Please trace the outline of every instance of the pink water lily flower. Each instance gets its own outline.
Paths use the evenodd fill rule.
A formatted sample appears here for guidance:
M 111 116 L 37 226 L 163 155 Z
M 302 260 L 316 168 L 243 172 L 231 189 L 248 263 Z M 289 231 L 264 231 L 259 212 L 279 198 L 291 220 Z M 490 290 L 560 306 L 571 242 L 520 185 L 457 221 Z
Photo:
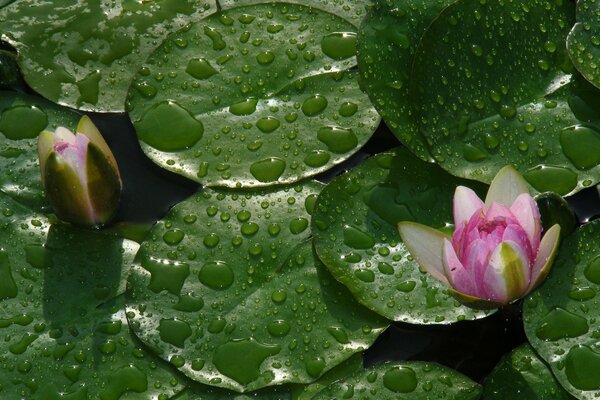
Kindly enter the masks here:
M 57 128 L 55 132 L 45 131 L 41 132 L 38 141 L 38 151 L 42 182 L 48 198 L 57 216 L 61 219 L 78 225 L 91 226 L 99 226 L 108 222 L 116 214 L 122 189 L 122 183 L 117 163 L 111 151 L 98 130 L 89 117 L 85 116 L 80 120 L 75 133 L 63 127 Z
M 526 182 L 513 167 L 507 166 L 500 170 L 492 182 L 484 203 L 471 189 L 461 186 L 456 188 L 453 203 L 455 231 L 451 238 L 432 228 L 412 222 L 400 222 L 398 226 L 402 240 L 415 260 L 432 276 L 450 287 L 450 292 L 462 303 L 477 308 L 495 308 L 509 303 L 526 295 L 538 286 L 548 274 L 557 251 L 560 232 L 560 225 L 553 225 L 541 238 L 542 228 L 539 210 L 534 200 L 529 194 Z

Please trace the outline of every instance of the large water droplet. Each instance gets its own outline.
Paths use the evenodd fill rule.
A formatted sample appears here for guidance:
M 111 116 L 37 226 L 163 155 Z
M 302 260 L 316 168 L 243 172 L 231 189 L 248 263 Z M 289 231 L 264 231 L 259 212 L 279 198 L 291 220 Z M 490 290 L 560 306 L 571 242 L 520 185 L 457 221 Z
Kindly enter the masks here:
M 344 244 L 355 249 L 368 249 L 372 248 L 375 244 L 375 239 L 368 233 L 364 231 L 353 225 L 344 225 L 343 230 Z
M 232 114 L 237 116 L 250 115 L 255 112 L 258 103 L 258 99 L 254 98 L 249 98 L 241 102 L 234 104 L 229 107 L 229 112 Z
M 551 311 L 540 321 L 540 325 L 536 330 L 536 336 L 542 340 L 556 340 L 581 336 L 589 331 L 589 327 L 586 319 L 578 315 L 572 313 L 562 308 L 558 307 Z
M 565 372 L 568 380 L 574 387 L 580 390 L 595 390 L 600 389 L 600 355 L 587 346 L 581 345 L 571 348 L 565 359 Z
M 260 343 L 253 338 L 248 339 L 234 340 L 219 346 L 216 350 L 213 357 L 213 362 L 216 368 L 224 375 L 243 385 L 247 385 L 257 379 L 260 375 L 260 368 L 265 359 L 280 352 L 280 345 L 269 345 Z
M 165 290 L 175 295 L 179 295 L 184 283 L 190 272 L 189 265 L 185 263 L 163 260 L 146 257 L 144 257 L 141 263 L 142 267 L 151 273 L 150 282 L 148 286 L 149 289 L 156 293 Z
M 328 104 L 327 99 L 323 96 L 319 94 L 316 94 L 306 99 L 303 103 L 302 108 L 303 113 L 307 116 L 315 116 L 319 114 L 325 110 Z
M 189 60 L 186 72 L 194 78 L 202 80 L 207 79 L 219 72 L 205 59 L 201 58 Z
M 569 169 L 563 167 L 546 165 L 540 165 L 526 171 L 523 175 L 526 180 L 536 189 L 541 192 L 553 191 L 561 195 L 565 195 L 572 191 L 577 185 L 577 175 Z
M 263 182 L 272 182 L 278 180 L 283 173 L 285 169 L 286 165 L 285 161 L 279 158 L 275 157 L 270 157 L 253 163 L 250 167 L 250 172 L 258 181 Z
M 9 139 L 14 140 L 36 138 L 42 130 L 44 130 L 48 124 L 48 118 L 45 112 L 36 106 L 21 105 L 5 109 L 0 118 L 0 132 Z
M 393 367 L 386 371 L 383 377 L 383 385 L 389 390 L 396 393 L 409 393 L 414 391 L 417 387 L 418 383 L 416 374 L 412 368 L 400 366 L 398 367 Z
M 576 126 L 562 131 L 560 137 L 560 142 L 563 152 L 575 166 L 577 168 L 583 170 L 588 170 L 600 164 L 600 133 L 594 129 L 583 126 Z
M 234 273 L 227 263 L 220 261 L 215 262 L 209 262 L 203 265 L 198 277 L 201 283 L 213 289 L 220 290 L 225 289 L 231 286 L 234 280 Z
M 191 336 L 192 332 L 191 328 L 187 322 L 176 319 L 161 319 L 159 325 L 159 332 L 161 340 L 168 343 L 180 348 L 185 348 L 185 340 Z
M 328 126 L 318 129 L 317 138 L 327 146 L 329 151 L 340 154 L 345 153 L 355 148 L 358 144 L 358 139 L 356 135 L 352 130 L 335 126 Z
M 348 59 L 356 54 L 356 45 L 357 35 L 353 32 L 334 32 L 323 37 L 321 43 L 321 48 L 324 54 L 333 59 L 338 60 Z

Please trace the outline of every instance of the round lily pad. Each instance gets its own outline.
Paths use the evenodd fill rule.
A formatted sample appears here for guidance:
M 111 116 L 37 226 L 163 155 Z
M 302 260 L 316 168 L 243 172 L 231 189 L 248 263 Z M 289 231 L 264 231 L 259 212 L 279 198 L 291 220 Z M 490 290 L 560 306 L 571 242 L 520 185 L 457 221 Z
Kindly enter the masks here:
M 326 170 L 348 158 L 368 140 L 378 126 L 379 116 L 359 87 L 356 73 L 346 70 L 355 65 L 356 28 L 346 20 L 318 9 L 288 3 L 270 3 L 236 8 L 220 12 L 173 35 L 156 50 L 137 74 L 129 94 L 128 109 L 145 153 L 160 166 L 208 186 L 244 187 L 291 183 Z
M 78 109 L 103 112 L 120 112 L 124 110 L 126 93 L 135 72 L 146 58 L 168 34 L 217 10 L 215 0 L 187 0 L 137 1 L 116 5 L 97 0 L 63 0 L 58 8 L 55 3 L 38 0 L 16 0 L 0 10 L 0 38 L 12 44 L 19 53 L 19 63 L 26 80 L 33 89 L 52 101 Z
M 389 319 L 418 324 L 450 324 L 460 320 L 483 318 L 487 312 L 473 310 L 459 304 L 447 291 L 447 287 L 420 270 L 419 266 L 412 258 L 401 240 L 396 226 L 399 221 L 413 221 L 444 230 L 452 229 L 452 199 L 456 185 L 470 186 L 481 194 L 485 192 L 485 186 L 479 183 L 453 177 L 434 164 L 427 163 L 417 158 L 404 147 L 390 152 L 382 153 L 367 160 L 347 173 L 336 178 L 324 188 L 318 198 L 312 222 L 315 248 L 318 255 L 337 280 L 346 285 L 359 302 Z
M 576 22 L 567 38 L 567 49 L 573 63 L 580 73 L 589 81 L 597 87 L 600 87 L 600 72 L 598 64 L 600 57 L 600 37 L 598 36 L 600 32 L 600 6 L 595 0 L 579 0 L 577 3 Z
M 344 18 L 358 27 L 365 16 L 367 8 L 372 5 L 372 0 L 286 0 L 286 3 L 300 4 L 314 8 L 323 10 Z M 256 4 L 263 2 L 262 0 L 219 0 L 219 4 L 222 9 L 226 9 L 241 6 Z
M 342 399 L 413 400 L 427 400 L 431 399 L 450 400 L 474 400 L 479 399 L 481 392 L 481 387 L 477 384 L 458 372 L 434 363 L 416 362 L 406 362 L 402 363 L 385 363 L 372 368 L 362 370 L 333 383 L 312 398 L 313 400 Z
M 525 4 L 521 2 L 473 1 L 460 0 L 446 8 L 428 28 L 417 49 L 409 94 L 416 105 L 422 133 L 430 145 L 430 151 L 435 160 L 454 175 L 489 182 L 503 165 L 511 164 L 518 168 L 528 182 L 539 192 L 553 191 L 561 195 L 571 194 L 600 181 L 600 115 L 598 108 L 600 93 L 574 72 L 565 50 L 565 39 L 574 17 L 574 5 L 567 1 L 549 3 L 545 0 L 533 0 Z
M 598 314 L 600 307 L 600 299 L 597 295 L 600 291 L 600 220 L 596 220 L 581 227 L 573 234 L 564 240 L 550 275 L 540 288 L 531 294 L 524 304 L 524 321 L 526 334 L 531 344 L 537 352 L 549 365 L 561 385 L 578 399 L 589 400 L 600 397 L 600 358 L 598 333 L 600 329 L 600 320 Z
M 40 176 L 37 148 L 38 135 L 44 129 L 53 131 L 60 125 L 74 130 L 81 116 L 70 110 L 55 105 L 39 98 L 14 92 L 0 91 L 0 168 L 3 172 L 0 176 L 0 190 L 18 201 L 39 211 L 47 209 L 48 203 L 44 196 Z
M 50 226 L 45 217 L 34 213 L 0 192 L 0 239 L 3 244 L 0 253 L 0 332 L 3 339 L 0 343 L 0 397 L 8 399 L 87 399 L 120 400 L 144 398 L 156 400 L 172 396 L 184 388 L 169 367 L 146 353 L 129 331 L 125 314 L 123 296 L 115 297 L 123 292 L 127 269 L 122 267 L 131 263 L 139 245 L 115 236 L 58 225 Z
M 309 182 L 301 186 L 279 190 L 245 192 L 204 189 L 196 195 L 173 208 L 169 214 L 153 228 L 147 241 L 143 243 L 129 281 L 128 317 L 136 335 L 159 355 L 197 382 L 244 392 L 289 382 L 302 383 L 310 382 L 352 355 L 370 346 L 387 325 L 383 319 L 353 301 L 352 295 L 331 277 L 324 266 L 313 256 L 309 225 L 310 215 L 320 184 Z
M 431 159 L 426 141 L 420 133 L 413 106 L 413 99 L 408 95 L 415 53 L 420 39 L 428 26 L 443 9 L 456 0 L 393 0 L 384 2 L 380 1 L 370 9 L 360 29 L 357 45 L 359 70 L 362 88 L 367 91 L 372 102 L 388 126 L 399 140 L 421 158 L 425 160 Z
M 482 400 L 570 400 L 574 399 L 556 381 L 549 368 L 534 351 L 529 344 L 524 344 L 505 356 L 486 379 L 483 386 Z

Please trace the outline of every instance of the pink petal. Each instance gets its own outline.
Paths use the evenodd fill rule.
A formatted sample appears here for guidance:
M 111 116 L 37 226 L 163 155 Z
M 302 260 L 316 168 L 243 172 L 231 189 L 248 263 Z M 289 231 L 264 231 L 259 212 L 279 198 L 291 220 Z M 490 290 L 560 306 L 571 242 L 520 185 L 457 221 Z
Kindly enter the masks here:
M 463 265 L 458 258 L 454 249 L 450 241 L 446 239 L 443 243 L 442 262 L 446 276 L 448 279 L 450 286 L 458 292 L 470 295 L 476 295 L 477 291 L 477 288 L 472 275 Z
M 453 206 L 454 222 L 456 226 L 468 222 L 473 214 L 479 210 L 484 206 L 483 202 L 472 189 L 462 186 L 458 186 L 455 191 L 453 202 Z
M 555 224 L 547 231 L 541 241 L 535 262 L 532 268 L 530 284 L 527 292 L 529 292 L 537 287 L 545 278 L 549 272 L 558 249 L 560 234 L 560 225 Z
M 478 239 L 468 244 L 463 258 L 461 258 L 463 267 L 469 274 L 475 285 L 476 289 L 471 295 L 482 298 L 485 298 L 483 279 L 492 252 L 488 248 L 488 246 L 485 241 L 481 239 Z
M 510 208 L 512 213 L 526 233 L 532 248 L 533 253 L 536 254 L 540 243 L 541 235 L 541 217 L 536 203 L 529 194 L 524 193 L 519 195 Z
M 535 258 L 534 256 L 535 254 L 532 249 L 528 238 L 526 233 L 520 225 L 516 224 L 512 224 L 507 226 L 502 237 L 502 241 L 509 241 L 513 242 L 522 249 L 528 260 L 528 266 L 532 266 Z
M 485 219 L 489 221 L 490 220 L 498 219 L 507 221 L 507 223 L 517 223 L 516 219 L 509 208 L 501 203 L 493 202 L 489 207 L 485 215 Z
M 518 245 L 510 241 L 506 241 L 499 244 L 490 258 L 488 266 L 484 274 L 483 282 L 485 287 L 486 299 L 497 303 L 506 304 L 514 300 L 523 296 L 526 292 L 529 282 L 529 270 L 527 257 L 521 250 Z
M 403 242 L 412 256 L 420 266 L 436 279 L 449 286 L 448 280 L 445 275 L 441 257 L 443 242 L 447 238 L 441 232 L 427 226 L 412 222 L 399 222 L 398 229 Z
M 496 202 L 502 204 L 507 207 L 510 207 L 519 195 L 523 193 L 528 193 L 528 186 L 525 180 L 517 171 L 514 167 L 509 165 L 502 168 L 496 175 L 492 181 L 485 200 L 486 206 L 490 207 L 493 202 Z

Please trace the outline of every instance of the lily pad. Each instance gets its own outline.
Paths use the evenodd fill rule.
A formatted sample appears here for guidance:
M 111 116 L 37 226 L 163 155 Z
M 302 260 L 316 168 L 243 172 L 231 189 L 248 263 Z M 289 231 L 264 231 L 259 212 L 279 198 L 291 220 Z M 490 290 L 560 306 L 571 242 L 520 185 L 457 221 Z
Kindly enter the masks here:
M 215 0 L 176 0 L 128 2 L 111 5 L 99 0 L 64 0 L 58 8 L 55 3 L 38 0 L 17 0 L 0 10 L 0 39 L 7 41 L 19 51 L 19 62 L 26 80 L 33 89 L 52 101 L 82 110 L 105 112 L 120 112 L 124 110 L 126 93 L 135 72 L 146 58 L 168 34 L 215 11 L 216 7 Z
M 321 184 L 309 182 L 301 186 L 275 191 L 236 192 L 206 189 L 175 207 L 150 233 L 150 239 L 143 243 L 129 281 L 128 317 L 136 335 L 159 355 L 196 381 L 241 392 L 284 383 L 308 383 L 353 355 L 369 347 L 388 324 L 382 319 L 353 301 L 351 294 L 331 277 L 324 266 L 313 256 L 309 228 L 310 213 Z
M 50 226 L 45 217 L 34 213 L 0 193 L 0 238 L 3 244 L 0 255 L 0 329 L 3 339 L 0 345 L 0 397 L 8 399 L 78 399 L 97 398 L 107 400 L 143 398 L 156 400 L 169 397 L 182 390 L 183 386 L 168 366 L 149 356 L 129 332 L 122 297 L 115 297 L 124 291 L 126 270 L 123 266 L 130 264 L 139 245 L 115 236 L 58 225 Z
M 577 11 L 576 15 L 577 21 L 573 27 L 567 38 L 567 49 L 573 63 L 580 73 L 589 81 L 597 87 L 600 87 L 600 72 L 598 64 L 600 57 L 600 37 L 598 36 L 600 32 L 600 6 L 595 0 L 579 0 L 577 3 Z
M 3 172 L 0 176 L 0 190 L 23 204 L 31 207 L 38 211 L 47 210 L 48 204 L 44 194 L 41 182 L 37 150 L 38 135 L 44 129 L 53 131 L 59 126 L 75 128 L 80 117 L 76 112 L 58 106 L 39 98 L 13 92 L 0 91 L 0 168 Z
M 203 385 L 194 385 L 194 388 L 187 389 L 181 396 L 177 397 L 177 400 L 254 400 L 258 399 L 263 400 L 291 400 L 289 389 L 285 386 L 263 389 L 259 391 L 242 394 L 225 389 Z
M 326 11 L 346 19 L 358 27 L 365 16 L 367 8 L 372 5 L 372 0 L 286 0 L 287 3 L 299 4 Z M 225 9 L 255 4 L 263 2 L 262 0 L 218 0 L 219 4 L 222 9 Z
M 549 3 L 544 0 L 533 0 L 529 2 L 485 2 L 460 0 L 446 8 L 429 27 L 419 43 L 412 76 L 411 97 L 416 104 L 422 133 L 430 145 L 430 152 L 437 162 L 454 175 L 489 182 L 503 165 L 513 164 L 537 191 L 553 191 L 561 195 L 571 194 L 600 181 L 600 115 L 597 104 L 600 100 L 600 93 L 573 71 L 563 43 L 574 18 L 574 5 L 567 1 Z
M 482 387 L 458 372 L 434 363 L 418 362 L 405 362 L 403 363 L 385 363 L 372 368 L 361 370 L 345 378 L 335 382 L 313 397 L 313 400 L 340 399 L 350 399 L 355 398 L 385 400 L 428 400 L 433 398 L 443 400 L 474 400 L 479 399 Z
M 524 344 L 505 356 L 486 379 L 483 386 L 482 400 L 570 400 L 574 398 L 565 391 L 556 381 L 549 368 L 534 351 L 529 344 Z
M 537 352 L 550 366 L 559 383 L 576 398 L 584 400 L 597 399 L 600 395 L 600 352 L 598 352 L 600 324 L 598 317 L 600 306 L 600 299 L 597 295 L 600 291 L 600 220 L 596 220 L 581 227 L 572 235 L 563 241 L 556 261 L 548 278 L 540 288 L 531 294 L 524 304 L 524 321 L 526 334 L 531 344 Z
M 156 50 L 137 74 L 129 94 L 128 108 L 144 152 L 156 163 L 162 167 L 209 186 L 244 187 L 291 183 L 326 170 L 348 158 L 368 140 L 378 126 L 379 116 L 359 87 L 356 73 L 346 71 L 355 64 L 356 28 L 346 20 L 317 9 L 288 3 L 271 3 L 230 9 L 214 15 L 173 35 Z
M 409 94 L 410 81 L 412 77 L 412 67 L 418 43 L 428 26 L 443 9 L 457 0 L 391 0 L 386 2 L 380 1 L 370 9 L 360 29 L 357 45 L 359 69 L 361 85 L 368 94 L 372 102 L 388 126 L 399 140 L 418 156 L 425 160 L 432 160 L 424 137 L 420 133 L 413 106 L 413 100 Z
M 446 231 L 452 227 L 452 199 L 456 185 L 467 185 L 482 193 L 486 192 L 484 185 L 450 176 L 437 166 L 420 160 L 403 147 L 391 152 L 382 153 L 367 160 L 347 173 L 336 178 L 324 188 L 318 198 L 312 222 L 315 248 L 318 255 L 337 280 L 346 285 L 360 303 L 391 320 L 420 324 L 450 324 L 457 321 L 486 317 L 486 312 L 474 310 L 461 305 L 447 292 L 447 287 L 420 270 L 401 241 L 396 226 L 399 221 L 414 221 Z

